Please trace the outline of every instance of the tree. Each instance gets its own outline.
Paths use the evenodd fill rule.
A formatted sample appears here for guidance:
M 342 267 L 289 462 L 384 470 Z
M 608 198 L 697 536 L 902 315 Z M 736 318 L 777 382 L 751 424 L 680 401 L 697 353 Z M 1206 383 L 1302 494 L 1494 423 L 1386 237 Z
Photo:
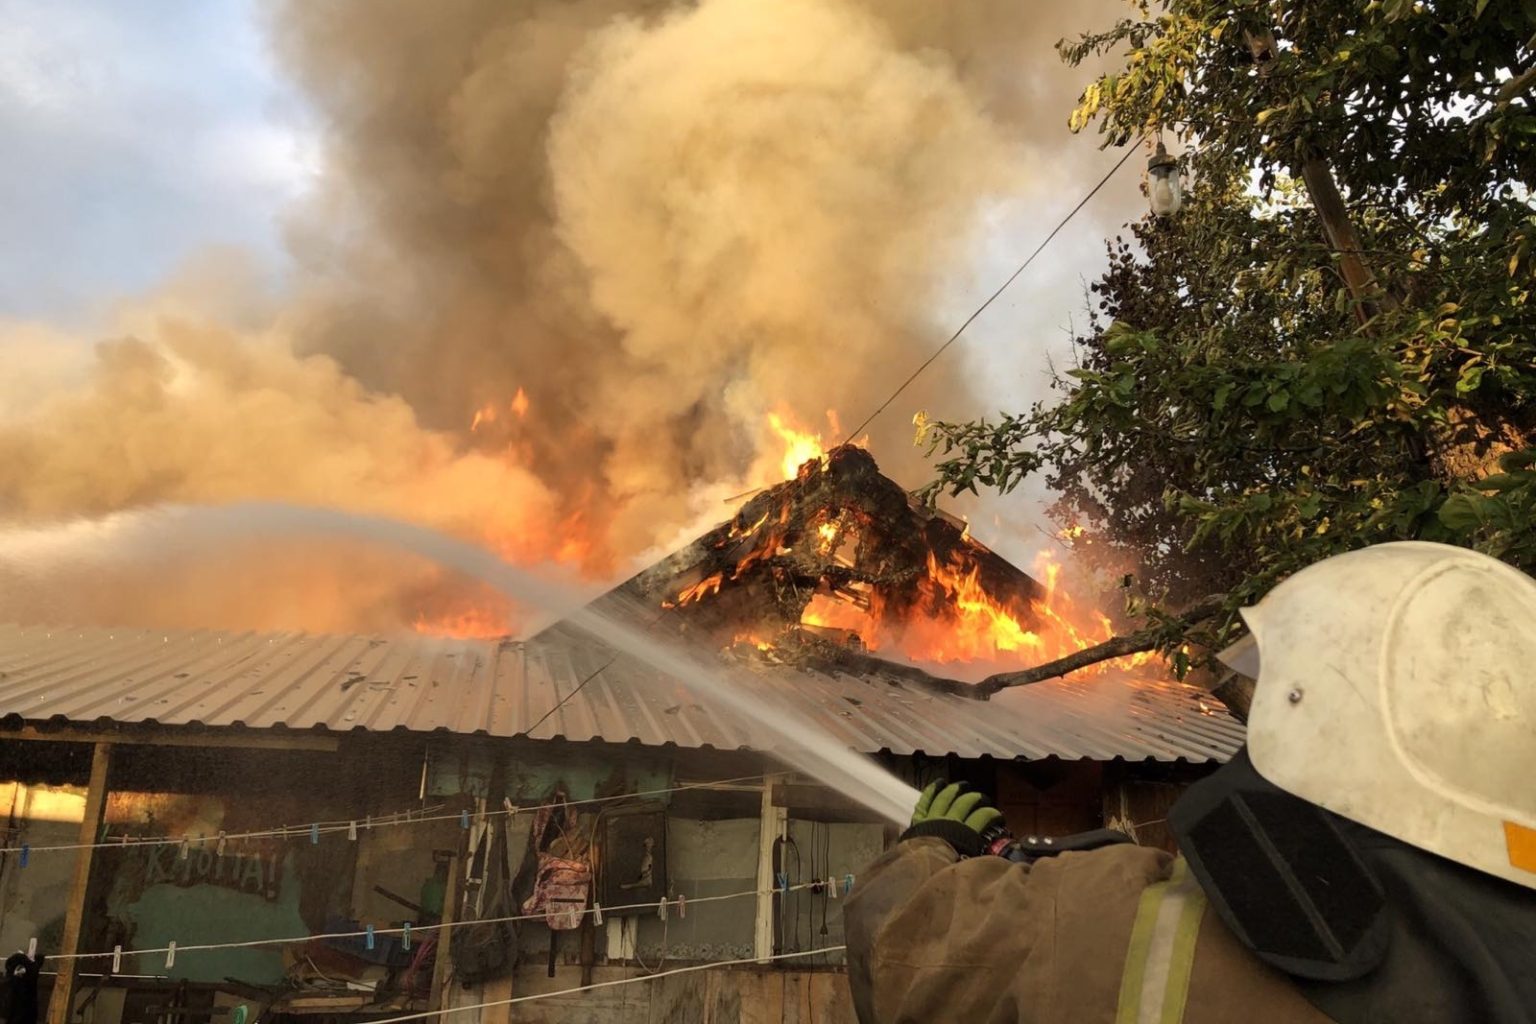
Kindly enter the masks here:
M 989 421 L 929 424 L 926 441 L 939 460 L 931 492 L 1011 488 L 1040 473 L 1060 496 L 1055 515 L 1083 527 L 1093 558 L 1134 560 L 1141 613 L 1153 615 L 1157 643 L 1184 672 L 1188 649 L 1213 650 L 1240 629 L 1234 613 L 1294 570 L 1335 553 L 1386 540 L 1421 539 L 1470 546 L 1536 571 L 1536 306 L 1532 303 L 1536 113 L 1529 96 L 1536 79 L 1536 5 L 1512 0 L 1262 3 L 1251 0 L 1174 0 L 1060 49 L 1074 66 L 1095 54 L 1125 54 L 1123 66 L 1089 84 L 1070 120 L 1074 131 L 1097 123 L 1107 145 L 1126 145 L 1159 130 L 1183 139 L 1192 185 L 1183 211 L 1167 221 L 1146 219 L 1112 242 L 1086 330 L 1075 339 L 1079 363 L 1058 379 L 1059 400 Z M 1373 282 L 1351 291 L 1311 201 L 1319 182 L 1339 190 Z M 1222 593 L 1224 613 L 1192 624 L 1166 612 Z

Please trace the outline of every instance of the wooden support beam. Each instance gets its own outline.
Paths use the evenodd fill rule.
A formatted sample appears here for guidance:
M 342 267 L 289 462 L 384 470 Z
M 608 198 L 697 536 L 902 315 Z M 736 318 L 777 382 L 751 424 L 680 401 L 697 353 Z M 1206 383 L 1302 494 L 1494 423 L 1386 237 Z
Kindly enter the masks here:
M 94 858 L 94 844 L 98 842 L 106 804 L 108 773 L 112 746 L 106 742 L 95 742 L 93 750 L 91 771 L 84 811 L 78 838 L 83 847 L 78 853 L 72 878 L 59 952 L 66 955 L 77 953 L 88 899 L 88 891 Z M 57 973 L 48 1006 L 47 1024 L 68 1024 L 72 1016 L 77 960 L 69 957 L 57 959 Z
M 449 861 L 441 918 L 441 924 L 445 926 L 439 930 L 435 953 L 428 1008 L 433 1011 L 444 1010 L 444 1001 L 451 964 L 451 943 L 459 908 L 462 870 L 466 855 L 459 853 Z
M 67 726 L 55 729 L 41 729 L 33 724 L 15 728 L 0 729 L 0 742 L 23 741 L 66 743 L 106 743 L 124 746 L 184 747 L 214 749 L 264 749 L 333 752 L 339 749 L 339 737 L 307 732 L 282 733 L 250 731 L 204 732 L 158 729 L 141 731 L 129 728 L 118 730 L 89 729 Z
M 774 889 L 776 882 L 774 868 L 775 841 L 783 837 L 787 830 L 787 809 L 774 805 L 773 796 L 774 783 L 783 777 L 766 777 L 761 798 L 759 846 L 759 857 L 756 877 L 758 890 L 754 934 L 754 955 L 761 964 L 774 954 Z

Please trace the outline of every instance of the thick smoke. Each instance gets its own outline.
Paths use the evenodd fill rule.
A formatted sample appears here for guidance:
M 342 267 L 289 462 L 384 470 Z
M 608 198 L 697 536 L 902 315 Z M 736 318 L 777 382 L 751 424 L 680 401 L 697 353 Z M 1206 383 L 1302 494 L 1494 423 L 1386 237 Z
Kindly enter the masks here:
M 1042 26 L 1003 3 L 708 0 L 696 2 L 336 2 L 287 5 L 270 25 L 276 47 L 311 97 L 326 130 L 326 174 L 288 226 L 302 285 L 273 304 L 249 299 L 221 264 L 122 313 L 119 335 L 97 345 L 91 365 L 49 368 L 57 393 L 0 389 L 0 513 L 33 524 L 156 504 L 272 497 L 391 514 L 489 543 L 520 561 L 556 560 L 599 576 L 699 518 L 724 518 L 720 495 L 777 480 L 782 447 L 768 414 L 824 435 L 862 419 L 949 331 L 936 314 L 945 295 L 964 285 L 984 215 L 1020 192 L 1031 168 L 1020 146 L 1036 115 L 1058 132 L 1076 80 L 1049 53 L 1062 26 Z M 282 564 L 302 564 L 330 613 L 296 602 L 275 624 L 382 629 L 442 588 L 428 573 L 306 552 Z M 86 618 L 274 625 L 253 610 L 282 592 L 266 551 L 261 573 L 188 567 L 184 587 L 152 613 L 102 594 L 133 589 L 131 572 L 83 606 L 21 587 L 28 605 Z M 953 364 L 939 364 L 873 429 L 873 444 L 887 470 L 914 477 L 908 418 L 920 406 L 944 416 L 973 414 Z M 35 366 L 57 357 L 36 328 L 16 324 L 4 343 Z M 226 603 L 211 596 L 235 576 L 249 592 Z M 356 602 L 338 582 L 360 572 Z

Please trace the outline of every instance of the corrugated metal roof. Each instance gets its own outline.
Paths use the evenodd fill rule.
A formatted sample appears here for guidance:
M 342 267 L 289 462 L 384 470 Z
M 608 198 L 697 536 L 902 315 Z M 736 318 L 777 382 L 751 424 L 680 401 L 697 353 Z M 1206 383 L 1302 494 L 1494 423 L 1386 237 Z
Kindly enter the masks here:
M 423 637 L 374 637 L 0 626 L 0 718 L 264 728 L 475 733 L 728 749 L 772 750 L 774 738 L 752 722 L 711 708 L 679 683 L 623 656 L 600 673 L 558 712 L 528 732 L 555 703 L 610 660 L 608 650 L 554 630 L 527 641 L 468 641 Z M 906 754 L 1083 759 L 1225 760 L 1243 740 L 1243 727 L 1221 711 L 1201 713 L 1198 690 L 1172 682 L 1147 685 L 1110 677 L 1042 683 L 1000 694 L 988 703 L 931 691 L 893 671 L 810 671 L 786 668 L 752 670 L 753 683 L 770 699 L 816 719 L 854 750 Z

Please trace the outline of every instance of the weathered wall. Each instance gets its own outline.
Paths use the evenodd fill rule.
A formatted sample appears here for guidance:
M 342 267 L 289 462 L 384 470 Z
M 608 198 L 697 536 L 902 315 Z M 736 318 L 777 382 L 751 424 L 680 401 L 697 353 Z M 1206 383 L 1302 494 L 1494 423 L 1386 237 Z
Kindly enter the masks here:
M 41 851 L 30 854 L 27 867 L 21 867 L 18 855 L 0 855 L 0 951 L 24 950 L 31 938 L 38 938 L 40 950 L 54 949 L 61 935 L 77 853 L 73 851 Z M 5 846 L 39 846 L 78 843 L 79 825 L 84 815 L 85 791 L 79 787 L 30 785 L 19 782 L 0 782 L 0 823 L 5 825 Z
M 703 971 L 512 1005 L 454 1014 L 455 1024 L 770 1024 L 856 1024 L 845 975 L 839 971 L 785 971 L 770 967 L 733 967 Z M 486 992 L 457 990 L 450 1005 L 469 1005 L 477 1002 L 570 989 L 580 985 L 580 968 L 562 966 L 551 979 L 542 965 L 527 965 L 517 971 L 509 985 L 487 986 Z M 636 977 L 641 973 L 634 968 L 598 967 L 593 971 L 593 983 Z

